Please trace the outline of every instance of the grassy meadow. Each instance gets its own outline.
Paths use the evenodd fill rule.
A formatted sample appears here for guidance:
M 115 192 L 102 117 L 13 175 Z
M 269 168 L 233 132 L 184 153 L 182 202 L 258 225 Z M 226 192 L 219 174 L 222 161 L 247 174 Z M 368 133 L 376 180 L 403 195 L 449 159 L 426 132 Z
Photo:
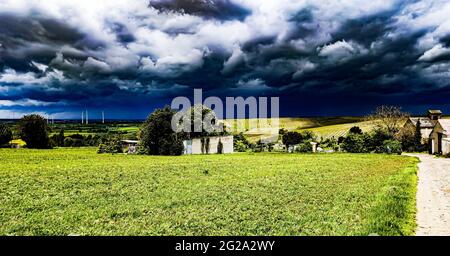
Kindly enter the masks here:
M 9 149 L 0 149 L 0 235 L 256 235 L 367 235 L 373 233 L 381 235 L 413 235 L 415 227 L 416 159 L 397 155 L 365 154 L 324 154 L 238 153 L 227 155 L 189 155 L 176 157 L 96 154 L 96 148 L 68 148 L 51 150 Z

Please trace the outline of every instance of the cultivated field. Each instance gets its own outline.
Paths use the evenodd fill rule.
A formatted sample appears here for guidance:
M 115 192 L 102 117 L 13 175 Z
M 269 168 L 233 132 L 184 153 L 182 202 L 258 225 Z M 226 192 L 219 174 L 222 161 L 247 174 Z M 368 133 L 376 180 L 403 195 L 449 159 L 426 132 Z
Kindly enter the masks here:
M 311 128 L 303 128 L 296 131 L 299 131 L 310 130 L 319 136 L 323 138 L 329 138 L 333 137 L 336 139 L 340 137 L 341 136 L 346 136 L 351 128 L 355 126 L 357 126 L 362 129 L 363 132 L 368 132 L 373 129 L 374 126 L 372 122 L 368 121 L 361 121 L 363 122 L 349 123 L 322 126 Z
M 307 130 L 313 131 L 314 133 L 320 137 L 326 138 L 335 137 L 336 139 L 340 136 L 345 136 L 351 127 L 356 126 L 360 127 L 364 132 L 369 131 L 373 128 L 373 124 L 369 121 L 365 121 L 363 117 L 348 117 L 343 116 L 339 117 L 328 117 L 306 118 L 288 118 L 284 117 L 279 119 L 279 127 L 275 127 L 269 120 L 263 120 L 263 123 L 259 123 L 262 119 L 247 119 L 225 120 L 227 127 L 231 128 L 235 131 L 238 126 L 238 123 L 241 122 L 241 126 L 245 128 L 244 133 L 250 141 L 255 142 L 260 139 L 268 137 L 277 132 L 279 128 L 282 128 L 291 131 L 297 131 L 299 132 Z M 258 129 L 249 129 L 251 121 L 254 124 L 258 124 Z
M 96 154 L 94 148 L 75 149 L 32 150 L 24 149 L 0 149 L 0 235 L 67 235 L 71 234 L 88 235 L 367 235 L 373 233 L 384 235 L 413 235 L 415 224 L 416 158 L 375 154 L 325 154 L 239 153 L 228 155 L 193 155 L 176 157 Z

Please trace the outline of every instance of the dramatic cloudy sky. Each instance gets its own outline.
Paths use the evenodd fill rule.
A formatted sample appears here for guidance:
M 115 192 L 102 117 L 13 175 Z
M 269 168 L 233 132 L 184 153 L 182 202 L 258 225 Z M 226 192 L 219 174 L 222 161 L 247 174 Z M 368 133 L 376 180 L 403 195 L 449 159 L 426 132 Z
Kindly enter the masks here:
M 81 110 L 87 108 L 95 118 L 103 109 L 110 118 L 142 118 L 155 108 L 170 103 L 173 96 L 192 95 L 192 88 L 202 88 L 207 96 L 280 96 L 281 115 L 350 115 L 365 114 L 378 104 L 398 104 L 411 112 L 423 112 L 427 107 L 440 108 L 450 114 L 450 3 L 446 0 L 409 1 L 405 0 L 297 0 L 142 0 L 129 1 L 115 0 L 40 0 L 0 0 L 0 118 L 17 117 L 25 113 L 34 112 L 53 114 L 57 118 L 79 117 Z

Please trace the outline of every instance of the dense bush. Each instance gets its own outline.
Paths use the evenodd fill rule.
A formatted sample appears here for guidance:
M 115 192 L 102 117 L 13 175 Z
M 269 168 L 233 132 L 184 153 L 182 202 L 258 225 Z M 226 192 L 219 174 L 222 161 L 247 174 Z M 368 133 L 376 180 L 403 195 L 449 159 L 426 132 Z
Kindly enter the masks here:
M 109 153 L 114 154 L 119 153 L 123 153 L 123 148 L 122 144 L 121 139 L 118 135 L 117 137 L 112 137 L 105 143 L 107 144 L 100 144 L 98 149 L 97 153 L 101 154 L 102 153 Z
M 349 133 L 359 134 L 363 134 L 363 132 L 361 128 L 357 126 L 352 126 L 354 127 L 350 128 Z
M 402 143 L 398 140 L 394 139 L 389 133 L 382 129 L 377 129 L 369 133 L 364 133 L 360 134 L 356 133 L 349 133 L 347 137 L 342 141 L 341 147 L 344 151 L 352 153 L 366 153 L 370 152 L 383 153 L 402 153 Z
M 168 107 L 164 108 L 155 110 L 147 119 L 141 127 L 141 148 L 139 149 L 139 153 L 143 153 L 151 155 L 181 155 L 184 149 L 183 142 L 183 133 L 177 133 L 172 130 L 171 122 L 175 112 Z
M 11 130 L 6 124 L 0 123 L 0 146 L 8 144 L 12 139 L 12 132 Z
M 295 152 L 303 153 L 307 153 L 312 152 L 312 146 L 310 142 L 309 141 L 305 141 L 301 143 L 297 145 L 297 146 L 295 150 Z
M 370 150 L 368 146 L 370 139 L 368 135 L 366 134 L 358 134 L 350 133 L 343 141 L 341 145 L 342 149 L 347 152 L 354 153 L 365 153 L 370 152 Z
M 252 143 L 249 142 L 242 132 L 234 135 L 233 138 L 234 151 L 239 152 L 245 152 L 253 148 L 253 147 Z
M 369 152 L 373 151 L 378 152 L 382 152 L 383 150 L 382 149 L 384 141 L 389 140 L 393 140 L 395 139 L 393 135 L 391 133 L 384 129 L 376 129 L 370 133 L 369 136 L 366 146 Z
M 287 146 L 286 147 L 288 150 L 289 146 L 299 144 L 302 140 L 303 138 L 301 134 L 297 132 L 292 131 L 290 132 L 286 132 L 282 137 L 282 143 Z
M 161 155 L 180 155 L 184 152 L 183 140 L 180 135 L 174 133 L 169 135 L 164 139 L 160 140 L 160 143 L 161 147 L 159 151 L 160 156 Z
M 63 146 L 66 147 L 72 147 L 74 143 L 74 141 L 71 137 L 67 137 L 64 139 L 64 143 Z
M 312 131 L 307 130 L 300 133 L 294 131 L 292 132 L 287 132 L 283 135 L 282 139 L 282 143 L 285 145 L 287 150 L 289 150 L 289 147 L 293 145 L 306 144 L 304 145 L 308 144 L 310 148 L 311 147 L 310 142 L 316 141 L 317 137 Z M 305 146 L 301 146 L 302 148 L 306 148 Z M 301 152 L 310 152 L 308 151 L 304 151 L 304 150 Z
M 275 143 L 271 142 L 270 143 L 266 143 L 267 150 L 270 152 L 274 151 L 274 149 Z
M 383 142 L 382 152 L 384 153 L 393 154 L 401 154 L 402 152 L 402 147 L 401 142 L 400 142 L 396 140 L 387 140 Z
M 338 142 L 334 137 L 330 137 L 332 138 L 323 139 L 325 140 L 320 141 L 319 146 L 324 149 L 330 149 L 337 150 L 339 149 Z
M 66 147 L 76 147 L 89 146 L 89 144 L 85 144 L 85 137 L 82 135 L 78 134 L 75 134 L 71 135 L 66 138 L 65 139 L 65 143 L 64 143 Z M 68 143 L 66 145 L 66 139 Z
M 264 152 L 266 149 L 266 145 L 264 143 L 263 144 L 261 140 L 258 140 L 255 145 L 252 149 L 253 152 Z
M 104 144 L 100 144 L 98 149 L 97 152 L 97 153 L 101 154 L 102 153 L 106 153 L 106 147 L 108 147 Z
M 251 148 L 253 152 L 271 152 L 274 150 L 274 146 L 275 144 L 276 143 L 263 140 L 258 140 L 255 145 Z
M 123 153 L 123 149 L 121 141 L 119 137 L 115 137 L 117 138 L 112 138 L 106 146 L 106 148 L 105 152 L 108 153 L 114 154 L 117 153 Z
M 234 151 L 237 152 L 246 152 L 249 148 L 248 146 L 241 141 L 235 141 L 234 144 Z
M 411 152 L 416 151 L 415 139 L 413 138 L 415 137 L 414 133 L 414 129 L 403 129 L 398 133 L 396 134 L 395 139 L 401 142 L 403 152 L 404 151 Z
M 26 142 L 28 148 L 51 148 L 51 146 L 48 135 L 49 128 L 46 120 L 42 116 L 35 114 L 30 114 L 32 115 L 27 115 L 20 119 L 19 124 L 19 133 L 22 140 Z

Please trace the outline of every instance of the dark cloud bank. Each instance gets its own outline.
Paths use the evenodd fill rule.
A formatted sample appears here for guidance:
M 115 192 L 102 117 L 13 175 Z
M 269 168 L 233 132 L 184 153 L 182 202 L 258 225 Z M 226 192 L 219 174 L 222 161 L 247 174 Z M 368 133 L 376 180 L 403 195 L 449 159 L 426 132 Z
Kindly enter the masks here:
M 61 1 L 61 6 L 46 6 L 30 0 L 27 8 L 15 8 L 14 1 L 0 10 L 0 112 L 0 117 L 32 111 L 55 114 L 61 117 L 75 117 L 83 107 L 98 111 L 105 110 L 116 118 L 142 118 L 154 108 L 170 103 L 173 97 L 184 95 L 191 96 L 194 88 L 203 88 L 205 96 L 280 96 L 281 115 L 363 115 L 379 104 L 398 104 L 411 112 L 421 112 L 427 107 L 441 108 L 448 113 L 450 109 L 450 19 L 441 13 L 450 11 L 450 5 L 444 1 L 372 1 L 364 6 L 365 1 L 350 0 L 337 4 L 321 4 L 316 1 L 297 3 L 293 1 L 265 1 L 260 4 L 248 1 L 175 0 L 171 1 L 154 0 L 150 1 L 134 1 L 127 5 L 112 1 L 105 6 Z

